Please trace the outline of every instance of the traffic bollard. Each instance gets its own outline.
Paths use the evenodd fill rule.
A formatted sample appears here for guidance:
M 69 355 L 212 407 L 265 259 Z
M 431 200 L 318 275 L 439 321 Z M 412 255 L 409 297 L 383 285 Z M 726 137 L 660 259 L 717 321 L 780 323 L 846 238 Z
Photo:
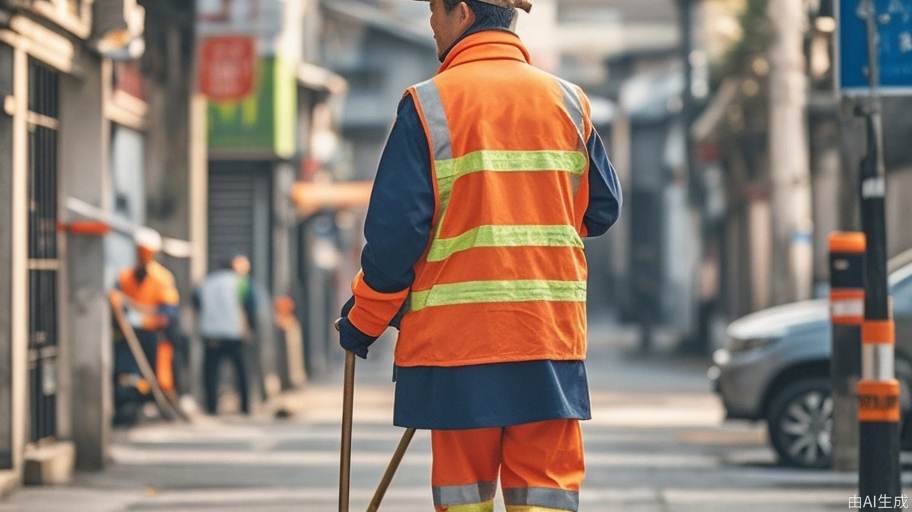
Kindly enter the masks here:
M 873 0 L 860 0 L 857 14 L 863 17 L 866 26 L 868 63 L 869 95 L 865 116 L 868 151 L 862 163 L 860 188 L 862 225 L 866 240 L 865 269 L 865 317 L 862 329 L 862 380 L 858 383 L 860 435 L 859 493 L 864 511 L 898 509 L 896 502 L 889 499 L 901 497 L 899 419 L 900 421 L 899 384 L 895 378 L 894 359 L 895 331 L 888 300 L 886 254 L 887 250 L 885 204 L 887 181 L 884 155 L 883 130 L 879 92 L 879 47 L 877 2 Z M 881 507 L 882 501 L 888 501 L 891 506 Z
M 864 262 L 865 240 L 862 232 L 834 232 L 829 236 L 830 304 L 832 328 L 831 377 L 833 409 L 832 452 L 832 467 L 838 471 L 858 470 L 859 430 L 856 388 L 861 373 L 861 328 L 864 318 Z

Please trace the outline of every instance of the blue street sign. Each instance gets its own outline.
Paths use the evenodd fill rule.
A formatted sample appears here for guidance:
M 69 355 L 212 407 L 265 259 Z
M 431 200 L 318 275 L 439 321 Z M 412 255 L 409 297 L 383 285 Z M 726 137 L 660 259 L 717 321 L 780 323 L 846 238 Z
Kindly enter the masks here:
M 875 0 L 877 14 L 879 42 L 880 86 L 882 94 L 912 94 L 912 0 Z M 859 6 L 863 0 L 836 0 L 837 10 L 838 30 L 836 54 L 836 77 L 838 90 L 846 94 L 867 94 L 869 89 L 866 22 L 859 12 Z

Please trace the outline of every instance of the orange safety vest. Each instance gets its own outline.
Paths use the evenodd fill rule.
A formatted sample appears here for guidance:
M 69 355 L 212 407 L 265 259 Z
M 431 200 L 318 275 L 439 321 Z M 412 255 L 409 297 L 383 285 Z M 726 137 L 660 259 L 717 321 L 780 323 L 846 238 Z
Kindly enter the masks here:
M 120 272 L 118 281 L 120 290 L 132 300 L 140 305 L 156 307 L 163 305 L 169 305 L 176 306 L 179 302 L 179 296 L 173 275 L 167 268 L 153 260 L 145 266 L 147 274 L 141 283 L 136 280 L 134 268 L 126 269 Z M 175 385 L 172 367 L 174 355 L 174 347 L 170 340 L 163 340 L 157 345 L 154 371 L 160 386 L 166 392 L 174 391 Z M 148 330 L 157 330 L 161 328 L 155 315 L 144 315 L 142 319 L 142 327 Z
M 587 265 L 581 237 L 586 235 L 583 219 L 588 203 L 588 153 L 585 146 L 592 129 L 587 98 L 577 87 L 530 65 L 529 54 L 516 35 L 496 30 L 469 35 L 452 49 L 435 78 L 409 88 L 428 139 L 435 201 L 431 241 L 417 266 L 396 349 L 397 366 L 450 366 L 536 360 L 583 360 L 586 353 L 586 291 Z
M 171 305 L 176 306 L 179 302 L 179 295 L 175 285 L 173 274 L 166 268 L 154 260 L 145 266 L 147 274 L 141 283 L 137 281 L 135 275 L 135 269 L 132 267 L 121 271 L 118 280 L 120 290 L 133 301 L 141 305 L 153 307 L 164 305 Z M 154 316 L 147 315 L 143 320 L 144 327 L 154 330 L 158 327 Z

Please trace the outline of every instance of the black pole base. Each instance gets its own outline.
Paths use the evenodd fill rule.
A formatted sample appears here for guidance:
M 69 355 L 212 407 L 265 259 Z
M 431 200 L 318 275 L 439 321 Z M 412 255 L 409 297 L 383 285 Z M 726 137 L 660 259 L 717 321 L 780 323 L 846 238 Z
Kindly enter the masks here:
M 861 500 L 860 510 L 869 511 L 902 510 L 901 503 L 896 503 L 901 496 L 900 467 L 899 453 L 900 449 L 899 422 L 860 422 L 860 440 L 859 496 Z

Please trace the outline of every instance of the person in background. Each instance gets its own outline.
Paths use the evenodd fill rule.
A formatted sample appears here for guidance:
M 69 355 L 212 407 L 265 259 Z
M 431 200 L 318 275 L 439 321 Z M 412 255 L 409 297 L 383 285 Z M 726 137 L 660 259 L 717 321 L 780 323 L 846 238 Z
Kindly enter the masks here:
M 194 306 L 198 312 L 199 332 L 205 343 L 204 363 L 205 401 L 207 412 L 213 414 L 217 413 L 219 372 L 222 359 L 227 358 L 233 366 L 239 395 L 241 412 L 248 415 L 250 410 L 244 350 L 256 328 L 256 298 L 249 279 L 250 263 L 246 256 L 239 255 L 232 258 L 220 269 L 210 273 L 194 293 Z
M 173 274 L 165 267 L 155 260 L 156 255 L 162 248 L 162 238 L 156 231 L 146 228 L 140 228 L 133 237 L 137 248 L 137 262 L 134 266 L 121 271 L 117 279 L 116 287 L 126 299 L 126 316 L 140 342 L 144 353 L 150 365 L 155 371 L 157 379 L 163 391 L 172 394 L 176 392 L 173 363 L 174 343 L 179 343 L 178 315 L 179 296 Z M 132 356 L 124 352 L 126 359 L 120 367 L 124 371 L 139 374 L 138 366 Z M 160 334 L 165 334 L 166 339 L 159 341 Z

